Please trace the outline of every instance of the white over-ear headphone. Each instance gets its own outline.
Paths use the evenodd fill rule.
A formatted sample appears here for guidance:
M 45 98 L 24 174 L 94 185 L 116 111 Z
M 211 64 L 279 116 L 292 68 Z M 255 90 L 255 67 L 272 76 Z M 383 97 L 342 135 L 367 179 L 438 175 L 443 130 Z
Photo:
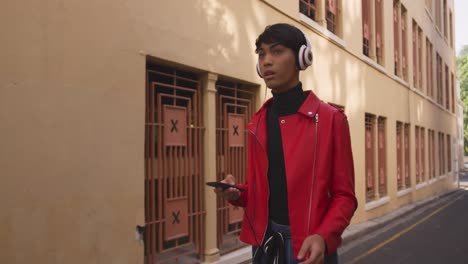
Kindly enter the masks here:
M 305 34 L 303 32 L 304 37 L 306 41 L 306 45 L 301 46 L 297 55 L 297 59 L 299 66 L 300 70 L 304 70 L 311 65 L 312 65 L 313 59 L 312 48 L 310 42 Z M 263 76 L 260 70 L 260 67 L 257 61 L 256 69 L 258 74 L 262 79 L 264 77 Z

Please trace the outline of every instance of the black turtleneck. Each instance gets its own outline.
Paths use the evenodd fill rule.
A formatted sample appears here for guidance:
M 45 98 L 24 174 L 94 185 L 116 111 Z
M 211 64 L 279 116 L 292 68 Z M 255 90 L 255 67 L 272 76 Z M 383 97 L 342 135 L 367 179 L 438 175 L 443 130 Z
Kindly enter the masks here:
M 268 158 L 269 162 L 268 175 L 270 195 L 269 200 L 269 216 L 271 220 L 279 224 L 289 225 L 287 190 L 287 184 L 281 134 L 279 117 L 296 114 L 298 110 L 306 98 L 306 95 L 303 91 L 301 82 L 299 84 L 286 92 L 280 93 L 273 93 L 273 98 L 272 103 L 267 112 L 268 146 Z

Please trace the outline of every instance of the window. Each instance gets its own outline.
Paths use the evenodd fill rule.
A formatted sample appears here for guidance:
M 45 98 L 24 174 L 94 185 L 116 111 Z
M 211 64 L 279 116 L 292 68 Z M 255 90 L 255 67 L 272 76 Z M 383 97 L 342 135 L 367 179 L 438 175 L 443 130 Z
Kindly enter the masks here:
M 307 17 L 316 22 L 317 24 L 326 29 L 335 35 L 340 37 L 342 36 L 341 27 L 341 0 L 299 0 L 299 11 Z
M 436 62 L 437 74 L 436 78 L 437 82 L 437 103 L 441 105 L 443 104 L 443 92 L 442 69 L 442 59 L 438 53 L 436 55 Z
M 375 149 L 375 140 L 374 136 L 375 126 L 375 116 L 371 114 L 365 114 L 365 129 L 366 149 L 365 153 L 366 175 L 366 200 L 367 202 L 371 201 L 375 199 L 375 171 L 374 167 L 375 163 L 374 157 Z
M 416 126 L 415 129 L 415 158 L 416 164 L 415 162 L 416 169 L 415 167 L 416 175 L 416 182 L 417 184 L 423 182 L 425 179 L 425 147 L 424 140 L 425 136 L 424 135 L 425 131 L 423 127 Z
M 326 13 L 327 29 L 333 33 L 336 34 L 337 26 L 337 15 L 336 15 L 338 10 L 337 9 L 337 1 L 339 0 L 326 0 L 326 4 L 325 5 L 326 9 Z
M 447 142 L 447 172 L 451 172 L 452 171 L 451 162 L 451 136 L 449 135 L 446 136 Z
M 299 2 L 300 12 L 310 18 L 315 21 L 317 21 L 316 13 L 316 9 L 315 0 L 300 0 Z
M 378 120 L 378 169 L 379 175 L 378 179 L 379 185 L 379 197 L 383 197 L 387 195 L 386 164 L 386 127 L 385 122 L 386 124 L 386 118 L 384 117 L 379 117 Z
M 417 74 L 418 70 L 417 49 L 417 24 L 413 19 L 413 33 L 412 37 L 413 53 L 413 85 L 416 89 L 417 85 Z
M 422 75 L 422 30 L 418 25 L 414 19 L 413 22 L 413 39 L 412 37 L 413 45 L 413 86 L 416 88 L 421 89 Z
M 447 0 L 444 0 L 443 3 L 443 11 L 442 9 L 443 15 L 443 24 L 444 36 L 447 40 L 448 36 L 448 32 L 447 21 Z
M 420 171 L 420 176 L 421 182 L 424 182 L 425 180 L 425 129 L 420 127 L 420 135 L 419 133 L 420 139 L 420 168 L 419 173 Z
M 419 174 L 420 166 L 419 157 L 420 153 L 419 148 L 419 144 L 420 140 L 419 135 L 419 128 L 417 125 L 415 128 L 415 166 L 416 180 L 416 184 L 420 183 L 420 172 Z
M 375 25 L 376 45 L 376 57 L 377 63 L 383 65 L 383 49 L 384 51 L 383 42 L 383 17 L 382 0 L 375 0 Z
M 445 82 L 445 105 L 446 109 L 450 111 L 450 83 L 449 70 L 447 65 L 445 65 L 445 72 L 444 76 Z
M 449 14 L 450 31 L 450 45 L 453 49 L 454 48 L 453 31 L 453 20 L 452 11 L 450 11 Z
M 435 156 L 435 132 L 436 131 L 432 130 L 431 137 L 431 157 L 432 155 L 431 161 L 432 165 L 431 176 L 433 178 L 435 178 L 435 167 L 436 163 Z
M 451 107 L 452 105 L 451 112 L 454 113 L 455 113 L 455 100 L 454 96 L 455 90 L 454 77 L 454 73 L 451 73 L 451 93 L 452 103 Z
M 404 148 L 405 156 L 404 161 L 405 159 L 404 166 L 404 171 L 405 185 L 407 189 L 411 186 L 410 175 L 410 143 L 409 145 L 410 124 L 406 123 L 404 126 Z
M 400 43 L 399 39 L 400 29 L 399 25 L 400 23 L 399 8 L 399 4 L 398 0 L 394 0 L 393 5 L 393 23 L 394 43 L 394 74 L 401 77 L 400 72 Z M 402 24 L 401 29 L 405 26 Z
M 363 41 L 363 54 L 375 61 L 382 66 L 384 63 L 384 47 L 383 24 L 383 7 L 382 0 L 362 0 Z
M 423 35 L 422 30 L 418 25 L 418 86 L 422 92 L 423 85 L 422 87 L 422 82 L 423 62 L 422 64 L 423 51 L 422 46 L 423 48 L 423 44 L 422 39 L 423 41 Z
M 407 40 L 406 31 L 406 18 L 407 12 L 405 7 L 398 0 L 394 0 L 393 5 L 393 16 L 394 50 L 394 73 L 396 76 L 403 77 L 403 79 L 407 81 L 407 49 L 406 44 Z
M 398 190 L 404 189 L 403 188 L 403 148 L 402 139 L 403 137 L 402 132 L 403 126 L 402 122 L 397 121 L 396 126 L 396 143 L 397 163 L 397 186 Z
M 371 40 L 370 31 L 370 25 L 371 27 L 370 20 L 371 15 L 370 12 L 370 0 L 362 0 L 362 11 L 363 41 L 363 54 L 369 57 L 370 57 L 370 38 Z
M 439 30 L 440 32 L 441 28 L 441 2 L 440 0 L 436 0 L 435 3 L 435 14 L 436 26 Z
M 445 157 L 444 138 L 444 134 L 440 132 L 438 134 L 439 155 L 439 175 L 441 175 L 445 174 Z
M 365 153 L 366 175 L 366 202 L 368 202 L 383 197 L 387 195 L 386 151 L 386 117 L 376 117 L 375 115 L 366 113 L 365 116 L 365 142 L 366 149 Z M 377 129 L 377 139 L 376 141 L 375 133 Z M 376 176 L 376 167 L 378 173 Z M 377 148 L 375 147 L 377 142 Z M 375 162 L 377 157 L 377 163 Z
M 408 72 L 407 51 L 407 12 L 406 8 L 402 5 L 401 6 L 401 31 L 402 51 L 402 71 L 403 79 L 408 82 Z
M 433 87 L 434 86 L 433 81 L 433 63 L 432 52 L 433 48 L 431 43 L 427 37 L 426 40 L 426 90 L 428 95 L 433 98 L 434 94 Z
M 434 178 L 433 177 L 434 170 L 433 155 L 433 140 L 432 142 L 433 136 L 433 131 L 429 129 L 428 132 L 428 154 L 429 152 L 428 159 L 428 169 L 429 167 L 428 175 L 428 179 Z

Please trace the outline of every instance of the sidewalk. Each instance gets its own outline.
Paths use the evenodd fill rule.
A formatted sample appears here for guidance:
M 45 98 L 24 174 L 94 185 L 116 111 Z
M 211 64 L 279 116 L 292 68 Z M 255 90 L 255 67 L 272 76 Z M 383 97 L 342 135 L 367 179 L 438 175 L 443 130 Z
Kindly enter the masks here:
M 402 207 L 392 212 L 378 218 L 367 221 L 362 223 L 351 225 L 345 230 L 342 236 L 343 240 L 342 246 L 346 245 L 352 241 L 364 235 L 379 229 L 380 228 L 399 218 L 426 206 L 432 203 L 441 199 L 446 198 L 456 193 L 460 189 L 455 187 L 455 189 L 446 191 L 416 202 Z M 459 171 L 459 180 L 460 178 L 459 185 L 461 189 L 463 187 L 468 188 L 468 168 L 465 167 L 465 169 Z

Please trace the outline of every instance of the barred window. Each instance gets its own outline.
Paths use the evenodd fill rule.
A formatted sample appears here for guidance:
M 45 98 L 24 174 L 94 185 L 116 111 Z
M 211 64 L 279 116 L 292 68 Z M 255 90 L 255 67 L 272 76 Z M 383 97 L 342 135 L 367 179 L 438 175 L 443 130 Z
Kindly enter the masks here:
M 333 33 L 336 34 L 337 26 L 337 11 L 338 13 L 337 6 L 337 1 L 339 0 L 326 0 L 326 6 L 325 4 L 326 9 L 326 13 L 327 29 Z
M 379 190 L 379 197 L 383 197 L 387 195 L 387 184 L 386 161 L 386 118 L 384 117 L 379 117 L 378 120 L 378 168 L 379 176 L 378 174 Z
M 397 189 L 399 190 L 403 189 L 403 147 L 402 140 L 403 136 L 402 135 L 403 125 L 402 123 L 397 121 L 396 126 L 396 143 L 397 163 Z
M 305 15 L 315 21 L 317 21 L 316 16 L 316 7 L 315 0 L 299 0 L 299 4 L 300 12 L 301 13 Z
M 375 199 L 375 168 L 374 170 L 375 163 L 375 159 L 374 155 L 375 151 L 375 139 L 374 135 L 375 127 L 375 115 L 369 114 L 365 114 L 365 143 L 366 149 L 365 153 L 366 175 L 366 200 L 367 202 L 371 201 Z
M 404 139 L 405 163 L 404 162 L 405 169 L 404 173 L 405 187 L 407 188 L 411 187 L 410 174 L 410 144 L 409 140 L 410 128 L 410 124 L 406 123 L 404 126 Z

